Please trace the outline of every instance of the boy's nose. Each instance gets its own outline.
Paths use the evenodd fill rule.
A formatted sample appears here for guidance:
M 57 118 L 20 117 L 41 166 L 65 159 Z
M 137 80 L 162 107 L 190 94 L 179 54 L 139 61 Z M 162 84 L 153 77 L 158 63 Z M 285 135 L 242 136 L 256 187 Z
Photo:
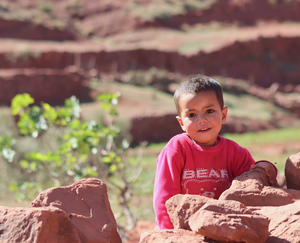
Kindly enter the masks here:
M 198 118 L 198 123 L 201 123 L 206 122 L 206 118 L 205 115 L 199 115 Z

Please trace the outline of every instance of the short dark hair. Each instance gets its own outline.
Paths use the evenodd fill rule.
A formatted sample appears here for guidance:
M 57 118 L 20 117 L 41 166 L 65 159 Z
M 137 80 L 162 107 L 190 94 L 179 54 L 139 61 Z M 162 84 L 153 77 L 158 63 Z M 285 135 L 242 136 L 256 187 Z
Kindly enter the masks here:
M 182 96 L 189 93 L 193 94 L 206 90 L 213 90 L 216 94 L 219 103 L 222 109 L 224 108 L 223 93 L 222 87 L 221 86 L 218 82 L 213 79 L 209 77 L 198 74 L 194 74 L 187 77 L 179 86 L 176 90 L 174 94 L 174 102 L 176 107 L 177 113 L 180 117 L 180 112 L 181 112 L 179 104 L 179 101 Z

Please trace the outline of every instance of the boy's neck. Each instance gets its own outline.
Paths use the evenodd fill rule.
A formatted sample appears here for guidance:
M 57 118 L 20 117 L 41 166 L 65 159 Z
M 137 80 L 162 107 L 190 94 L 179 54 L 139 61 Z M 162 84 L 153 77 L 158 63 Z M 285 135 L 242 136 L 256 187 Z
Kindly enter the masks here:
M 188 136 L 195 144 L 200 145 L 193 139 L 192 137 Z M 218 139 L 218 137 L 213 145 L 210 145 L 213 146 L 217 145 L 219 141 Z M 199 146 L 204 146 L 206 145 L 201 145 Z M 210 147 L 210 146 L 209 146 L 209 147 Z

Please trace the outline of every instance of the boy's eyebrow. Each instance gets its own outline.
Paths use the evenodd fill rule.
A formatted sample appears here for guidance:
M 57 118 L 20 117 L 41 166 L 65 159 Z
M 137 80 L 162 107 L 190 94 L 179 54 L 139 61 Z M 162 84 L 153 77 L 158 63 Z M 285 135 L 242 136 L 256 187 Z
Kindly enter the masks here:
M 204 108 L 206 108 L 211 107 L 216 105 L 214 104 L 210 104 L 209 105 L 202 107 Z
M 185 109 L 182 111 L 186 113 L 187 112 L 194 111 L 196 109 L 187 109 L 189 108 Z
M 216 104 L 210 104 L 202 108 L 206 109 L 212 107 L 216 106 L 214 105 Z M 182 111 L 187 112 L 188 112 L 196 110 L 197 109 L 188 109 L 188 108 Z
M 210 104 L 209 105 L 202 107 L 204 108 L 208 108 L 213 107 L 216 105 L 214 104 Z M 192 111 L 197 109 L 188 109 L 188 108 L 183 111 Z
M 202 108 L 209 108 L 217 106 L 215 104 L 211 104 L 209 105 L 208 105 Z

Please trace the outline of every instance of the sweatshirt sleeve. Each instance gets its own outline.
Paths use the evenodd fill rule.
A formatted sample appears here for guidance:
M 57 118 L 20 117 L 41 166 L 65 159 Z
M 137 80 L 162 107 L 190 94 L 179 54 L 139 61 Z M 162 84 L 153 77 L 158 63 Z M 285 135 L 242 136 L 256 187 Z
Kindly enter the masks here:
M 242 147 L 239 146 L 235 148 L 235 156 L 233 168 L 234 168 L 233 173 L 233 178 L 234 178 L 244 173 L 245 172 L 250 170 L 251 166 L 251 165 L 255 163 L 255 161 L 248 150 Z
M 260 162 L 267 162 L 268 163 L 275 169 L 276 173 L 276 178 L 278 174 L 278 170 L 276 166 L 271 162 L 267 160 L 260 160 L 258 161 L 257 161 L 253 164 L 256 164 Z
M 177 194 L 181 194 L 181 176 L 182 170 L 184 163 L 183 155 L 175 150 L 170 148 L 165 147 L 161 152 L 157 160 L 157 164 L 155 180 L 153 198 L 153 204 L 156 217 L 156 225 L 161 229 L 172 229 L 174 228 L 169 217 L 165 204 L 168 199 Z
M 256 162 L 255 161 L 250 153 L 247 149 L 242 147 L 238 145 L 234 150 L 235 157 L 234 161 L 235 161 L 233 168 L 235 168 L 233 178 L 237 177 L 238 176 L 251 169 L 251 165 L 256 163 L 263 162 L 267 162 L 272 166 L 274 167 L 276 172 L 276 177 L 278 173 L 278 171 L 275 165 L 269 161 L 265 160 L 261 160 Z

